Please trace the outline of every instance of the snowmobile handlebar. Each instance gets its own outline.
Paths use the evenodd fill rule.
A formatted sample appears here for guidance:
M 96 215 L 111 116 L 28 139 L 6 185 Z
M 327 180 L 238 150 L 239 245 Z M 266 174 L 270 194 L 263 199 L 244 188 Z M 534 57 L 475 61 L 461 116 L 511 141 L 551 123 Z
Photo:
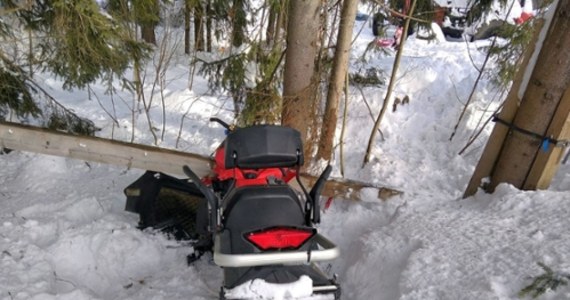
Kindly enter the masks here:
M 320 214 L 319 197 L 320 197 L 325 184 L 330 175 L 332 171 L 332 166 L 329 164 L 321 174 L 312 188 L 309 194 L 309 198 L 312 203 L 312 221 L 315 223 L 320 223 Z
M 218 218 L 217 211 L 218 207 L 217 198 L 210 188 L 205 186 L 203 182 L 200 179 L 187 165 L 183 165 L 183 171 L 190 179 L 196 186 L 204 196 L 210 205 L 210 230 L 212 233 L 216 231 Z
M 230 125 L 224 121 L 216 117 L 212 117 L 208 120 L 211 122 L 215 122 L 221 125 L 227 130 L 230 132 L 233 131 L 234 127 L 235 126 Z

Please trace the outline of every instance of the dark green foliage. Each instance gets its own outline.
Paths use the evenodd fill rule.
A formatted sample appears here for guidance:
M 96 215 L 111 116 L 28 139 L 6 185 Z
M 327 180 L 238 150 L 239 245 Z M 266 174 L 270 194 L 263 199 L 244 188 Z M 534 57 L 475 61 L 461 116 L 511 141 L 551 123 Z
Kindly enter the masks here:
M 275 124 L 280 120 L 281 104 L 281 97 L 278 90 L 267 85 L 260 83 L 253 89 L 248 89 L 245 105 L 240 114 L 238 120 L 238 126 L 249 126 L 255 124 Z
M 78 116 L 64 107 L 27 77 L 23 71 L 19 67 L 4 60 L 4 67 L 0 69 L 0 120 L 8 119 L 13 121 L 14 117 L 25 120 L 34 120 L 43 126 L 48 128 L 66 131 L 71 133 L 87 135 L 93 135 L 97 129 L 91 121 Z M 42 102 L 35 100 L 44 98 Z
M 533 282 L 529 285 L 522 289 L 519 293 L 519 297 L 531 296 L 532 298 L 536 298 L 543 294 L 549 290 L 554 291 L 561 286 L 565 286 L 568 284 L 568 280 L 570 280 L 570 274 L 564 273 L 555 272 L 550 268 L 544 264 L 538 261 L 538 265 L 545 271 L 545 273 L 534 278 Z
M 223 90 L 228 91 L 233 99 L 237 116 L 245 98 L 245 92 L 246 84 L 245 80 L 246 64 L 246 56 L 245 52 L 240 54 L 233 55 L 216 61 L 208 62 L 200 60 L 202 64 L 199 70 L 199 73 L 209 79 L 208 85 L 211 90 Z
M 256 123 L 274 123 L 279 120 L 281 99 L 278 88 L 281 81 L 278 70 L 281 64 L 284 53 L 277 48 L 268 51 L 262 47 L 262 43 L 252 43 L 249 51 L 227 57 L 218 61 L 208 62 L 203 61 L 199 72 L 210 79 L 209 84 L 210 89 L 228 91 L 233 99 L 240 125 L 250 125 Z M 256 82 L 251 82 L 246 79 L 252 76 L 247 72 L 256 72 Z M 247 65 L 253 66 L 248 70 Z
M 127 39 L 127 36 L 110 23 L 108 18 L 94 12 L 99 10 L 92 0 L 80 0 L 73 3 L 54 3 L 53 29 L 50 33 L 54 43 L 58 44 L 58 49 L 46 65 L 56 74 L 65 79 L 64 87 L 83 87 L 101 77 L 103 73 L 110 72 L 120 74 L 128 67 L 129 57 L 127 44 L 131 42 Z
M 76 134 L 83 135 L 92 135 L 98 130 L 91 121 L 85 119 L 79 118 L 74 115 L 66 113 L 52 113 L 47 121 L 44 125 L 45 127 L 50 129 L 64 131 Z
M 40 115 L 41 111 L 34 101 L 31 92 L 35 92 L 26 85 L 24 80 L 19 73 L 8 69 L 0 68 L 0 119 L 6 119 L 11 111 L 17 117 L 24 118 L 29 116 L 36 117 Z
M 481 19 L 481 18 L 485 13 L 490 11 L 493 4 L 496 0 L 476 0 L 471 3 L 472 4 L 468 12 L 467 13 L 467 20 L 468 24 L 471 24 L 476 21 Z M 504 6 L 505 5 L 507 5 L 507 0 L 499 0 L 500 4 Z
M 239 47 L 246 41 L 247 33 L 247 26 L 246 7 L 247 1 L 243 0 L 232 0 L 233 4 L 230 16 L 231 21 L 233 25 L 232 39 L 232 43 L 234 47 Z
M 536 23 L 532 20 L 519 25 L 513 25 L 505 22 L 499 27 L 495 33 L 498 36 L 509 40 L 505 42 L 494 43 L 489 49 L 490 54 L 495 60 L 498 67 L 493 69 L 497 72 L 494 76 L 494 79 L 499 86 L 507 86 L 513 79 L 520 65 L 520 59 L 522 56 L 524 51 L 531 41 L 532 39 Z
M 41 37 L 40 52 L 36 60 L 40 62 L 41 66 L 59 76 L 64 80 L 64 87 L 69 88 L 77 87 L 81 88 L 100 78 L 106 73 L 122 74 L 129 65 L 131 50 L 146 51 L 145 46 L 132 38 L 126 33 L 125 29 L 101 12 L 94 0 L 77 0 L 73 1 L 59 0 L 45 0 L 43 1 L 35 1 L 31 7 L 22 7 L 16 10 L 14 16 L 26 27 L 32 30 Z M 4 5 L 13 1 L 0 0 L 0 4 Z
M 258 70 L 260 79 L 256 82 L 256 86 L 252 89 L 248 90 L 245 105 L 239 116 L 239 123 L 243 126 L 262 123 L 271 124 L 275 124 L 280 120 L 281 106 L 281 97 L 278 88 L 281 81 L 277 73 L 284 56 L 284 52 L 277 47 L 268 52 L 262 47 L 262 43 L 252 45 L 252 50 L 249 55 L 257 62 Z
M 349 82 L 352 84 L 356 84 L 366 86 L 380 86 L 386 84 L 386 77 L 383 70 L 373 67 L 369 67 L 364 69 L 362 68 L 357 71 L 359 72 L 349 73 Z
M 160 6 L 158 0 L 139 0 L 135 1 L 123 0 L 108 0 L 107 9 L 112 15 L 122 20 L 127 20 L 130 22 L 135 22 L 139 24 L 154 26 L 158 25 L 160 21 Z
M 23 62 L 19 57 L 7 54 L 6 49 L 0 48 L 0 116 L 6 117 L 9 112 L 12 120 L 16 118 L 42 124 L 49 127 L 81 134 L 92 134 L 96 129 L 91 121 L 79 117 L 61 105 L 38 86 L 22 68 L 30 69 L 37 68 L 54 73 L 64 81 L 64 88 L 83 88 L 93 81 L 115 75 L 120 77 L 128 67 L 133 55 L 145 56 L 149 49 L 130 35 L 127 27 L 102 13 L 95 1 L 89 0 L 48 0 L 26 1 L 0 0 L 0 6 L 5 10 L 0 23 L 0 38 L 5 46 L 11 43 L 26 30 L 33 39 L 30 45 L 28 60 Z

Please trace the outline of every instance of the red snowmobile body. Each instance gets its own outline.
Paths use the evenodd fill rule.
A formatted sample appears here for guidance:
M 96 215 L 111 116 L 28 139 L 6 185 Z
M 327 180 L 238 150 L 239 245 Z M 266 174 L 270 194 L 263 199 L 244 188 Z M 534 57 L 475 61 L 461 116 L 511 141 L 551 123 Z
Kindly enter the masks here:
M 126 189 L 126 194 L 138 195 L 133 190 L 139 189 L 138 198 L 134 196 L 128 197 L 127 210 L 137 212 L 141 215 L 141 227 L 160 225 L 178 237 L 196 239 L 194 248 L 200 252 L 212 250 L 214 262 L 224 270 L 224 280 L 219 299 L 226 299 L 226 291 L 252 280 L 261 279 L 269 283 L 286 284 L 298 281 L 304 275 L 310 277 L 313 283 L 313 293 L 333 294 L 337 300 L 340 296 L 340 289 L 334 277 L 329 279 L 317 266 L 317 262 L 331 260 L 338 256 L 339 251 L 333 243 L 318 233 L 315 224 L 320 222 L 320 212 L 318 199 L 322 188 L 331 171 L 331 166 L 327 167 L 309 193 L 303 186 L 301 193 L 287 184 L 292 180 L 298 180 L 298 171 L 303 162 L 302 145 L 300 135 L 295 129 L 270 125 L 260 125 L 232 130 L 223 122 L 213 118 L 230 130 L 224 142 L 214 153 L 213 175 L 201 179 L 187 166 L 182 167 L 189 178 L 176 188 L 175 179 L 160 173 L 161 185 L 184 195 L 185 200 L 169 200 L 186 204 L 169 205 L 178 208 L 156 212 L 168 200 L 160 199 L 161 192 L 156 192 L 145 201 L 154 205 L 142 205 L 140 188 L 152 186 L 147 181 L 158 176 L 146 174 L 147 180 L 140 179 Z M 181 215 L 182 207 L 192 207 L 183 214 L 186 218 L 169 218 L 168 214 Z

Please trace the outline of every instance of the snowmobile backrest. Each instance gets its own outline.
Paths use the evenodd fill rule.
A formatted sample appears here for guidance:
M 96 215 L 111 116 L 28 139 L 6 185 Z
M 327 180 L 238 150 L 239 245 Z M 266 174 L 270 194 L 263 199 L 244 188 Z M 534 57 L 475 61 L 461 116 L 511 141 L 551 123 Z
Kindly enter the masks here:
M 303 148 L 300 134 L 297 130 L 287 127 L 272 125 L 256 125 L 251 127 L 239 128 L 231 132 L 227 137 L 225 141 L 225 167 L 228 168 L 259 169 L 257 168 L 290 167 L 299 166 L 303 164 Z
M 243 234 L 256 230 L 277 226 L 303 226 L 305 223 L 304 211 L 298 196 L 294 190 L 287 185 L 268 185 L 264 186 L 247 186 L 234 189 L 228 194 L 224 200 L 223 207 L 223 222 L 224 229 L 230 231 L 232 253 L 236 254 L 241 253 L 252 253 L 254 246 L 243 239 Z

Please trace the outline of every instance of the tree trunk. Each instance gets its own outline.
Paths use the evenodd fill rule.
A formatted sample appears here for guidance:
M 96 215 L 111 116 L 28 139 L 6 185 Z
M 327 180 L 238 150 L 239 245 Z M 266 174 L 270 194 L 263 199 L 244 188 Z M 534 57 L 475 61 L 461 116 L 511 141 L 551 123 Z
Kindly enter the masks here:
M 233 0 L 232 12 L 231 15 L 230 20 L 232 23 L 232 45 L 235 47 L 240 47 L 244 43 L 246 39 L 247 25 L 247 18 L 245 10 L 244 11 L 245 0 Z
M 144 24 L 142 25 L 141 26 L 141 38 L 147 43 L 155 45 L 157 44 L 156 41 L 155 29 L 153 25 Z
M 565 94 L 570 87 L 570 28 L 570 1 L 559 1 L 550 27 L 547 34 L 519 108 L 513 121 L 513 127 L 505 140 L 504 145 L 491 176 L 489 191 L 493 191 L 498 184 L 506 182 L 522 189 L 535 189 L 536 185 L 527 181 L 532 168 L 538 157 L 544 150 L 551 151 L 554 146 L 544 139 L 537 136 L 545 137 L 549 134 L 548 130 L 553 123 L 555 115 L 558 109 L 567 107 L 570 100 Z M 537 134 L 535 136 L 525 133 L 518 128 Z M 551 150 L 543 148 L 547 145 Z M 495 126 L 505 126 L 503 123 Z
M 274 39 L 275 43 L 281 43 L 282 39 L 281 36 L 282 31 L 285 29 L 285 25 L 287 21 L 286 15 L 287 11 L 288 4 L 288 0 L 283 0 L 285 1 L 282 1 L 279 9 L 275 26 Z
M 359 0 L 344 0 L 342 10 L 335 52 L 327 96 L 325 111 L 322 124 L 322 130 L 319 143 L 319 147 L 317 155 L 317 159 L 323 159 L 327 161 L 331 159 L 338 114 L 338 108 L 340 99 L 346 80 L 345 80 L 348 67 L 352 35 L 358 4 Z
M 498 155 L 499 155 L 506 137 L 509 133 L 509 128 L 505 126 L 495 126 L 489 138 L 473 174 L 463 195 L 464 198 L 474 195 L 478 190 L 483 179 L 488 177 L 492 174 Z M 519 91 L 523 82 L 524 77 L 527 68 L 533 68 L 528 65 L 535 51 L 540 51 L 540 48 L 536 48 L 539 35 L 544 25 L 543 20 L 534 20 L 538 22 L 535 26 L 532 40 L 526 48 L 523 55 L 516 63 L 520 65 L 518 69 L 509 92 L 498 115 L 499 118 L 507 122 L 512 122 L 518 108 L 520 101 Z
M 204 28 L 203 23 L 204 11 L 203 6 L 202 8 L 201 3 L 197 3 L 195 7 L 194 8 L 194 32 L 195 50 L 198 51 L 204 51 L 204 34 L 203 36 Z
M 270 5 L 269 9 L 268 7 L 269 12 L 266 30 L 266 38 L 265 36 L 266 45 L 270 46 L 274 43 L 275 37 L 275 32 L 277 24 L 278 18 L 277 16 L 279 12 L 278 11 L 275 7 L 274 5 Z
M 206 12 L 205 16 L 206 20 L 206 51 L 208 52 L 212 52 L 212 13 L 211 0 L 208 0 L 206 6 Z
M 185 1 L 184 12 L 184 40 L 185 44 L 184 48 L 185 54 L 190 54 L 190 29 L 190 25 L 191 19 L 190 21 L 191 13 L 191 9 L 189 1 L 187 1 L 189 0 Z
M 320 24 L 319 12 L 321 1 L 309 0 L 290 1 L 287 32 L 287 46 L 284 69 L 283 96 L 282 124 L 299 130 L 302 138 L 305 144 L 305 157 L 309 158 L 311 153 L 307 153 L 313 137 L 310 134 L 310 122 L 315 118 L 314 113 L 315 104 L 313 99 L 314 91 L 317 85 L 313 80 L 313 76 L 315 67 L 315 59 L 318 49 L 317 50 L 318 31 Z
M 160 4 L 158 0 L 149 0 L 147 1 L 141 1 L 136 3 L 135 11 L 137 16 L 137 20 L 140 26 L 141 30 L 141 39 L 150 44 L 157 45 L 156 37 L 155 32 L 155 28 L 158 24 L 160 19 Z

